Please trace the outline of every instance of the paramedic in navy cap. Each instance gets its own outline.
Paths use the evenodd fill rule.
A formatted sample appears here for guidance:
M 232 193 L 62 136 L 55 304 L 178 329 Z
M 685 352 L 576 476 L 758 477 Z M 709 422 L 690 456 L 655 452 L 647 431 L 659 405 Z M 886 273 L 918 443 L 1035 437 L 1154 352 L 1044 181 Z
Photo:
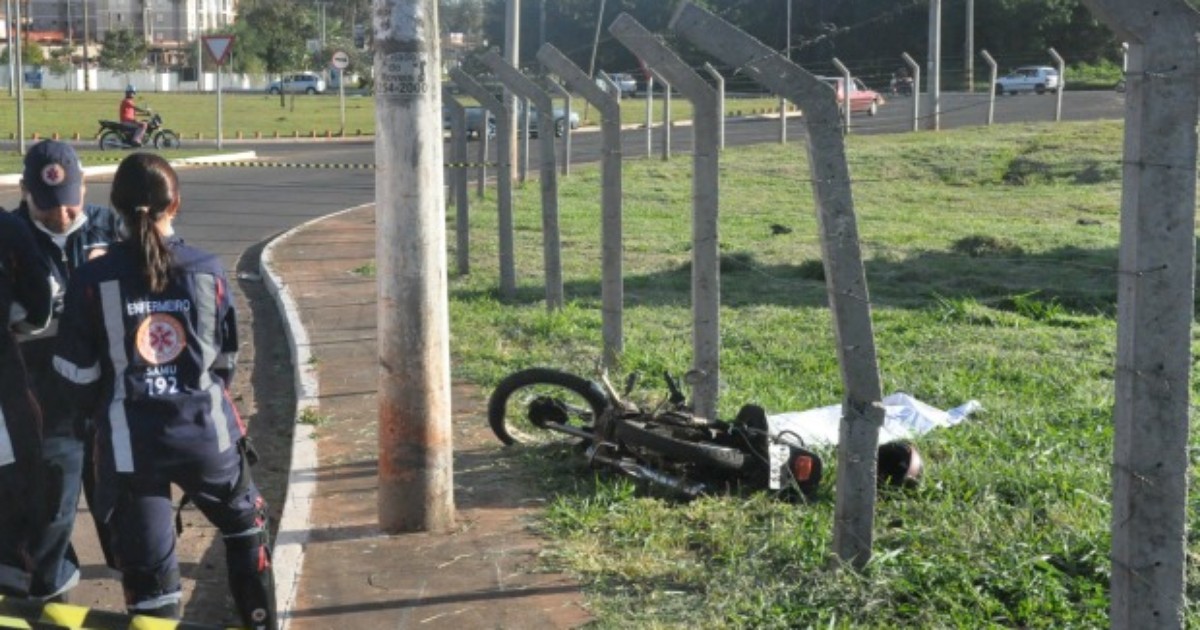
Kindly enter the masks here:
M 0 315 L 6 317 L 6 327 L 0 331 L 0 506 L 0 590 L 0 595 L 28 596 L 33 566 L 27 548 L 33 532 L 40 530 L 45 511 L 42 507 L 41 470 L 41 415 L 29 389 L 27 376 L 14 335 L 15 330 L 29 331 L 42 328 L 49 324 L 52 311 L 52 293 L 49 267 L 36 249 L 32 237 L 24 223 L 10 213 L 0 211 Z
M 173 221 L 180 208 L 179 182 L 174 171 L 162 157 L 136 152 L 123 160 L 113 179 L 111 200 L 127 231 L 127 238 L 111 248 L 108 254 L 80 268 L 68 286 L 53 363 L 65 391 L 54 400 L 96 420 L 97 487 L 93 510 L 106 522 L 129 613 L 178 618 L 182 587 L 176 555 L 171 485 L 177 486 L 222 533 L 230 588 L 244 627 L 256 630 L 275 630 L 276 613 L 265 501 L 250 476 L 252 454 L 245 439 L 245 428 L 229 395 L 238 348 L 235 311 L 230 284 L 219 260 L 212 254 L 185 244 L 173 231 Z
M 103 254 L 118 237 L 119 220 L 109 208 L 85 203 L 84 173 L 78 155 L 68 143 L 46 140 L 32 146 L 25 156 L 21 187 L 23 200 L 13 214 L 29 228 L 34 243 L 51 270 L 56 290 L 55 321 L 61 314 L 62 293 L 75 269 L 86 261 Z M 78 562 L 70 542 L 85 468 L 85 449 L 81 428 L 64 418 L 47 415 L 43 417 L 43 448 L 46 500 L 50 507 L 49 520 L 28 547 L 34 566 L 30 594 L 34 598 L 62 601 L 79 579 Z M 45 410 L 49 384 L 55 379 L 51 364 L 56 325 L 41 334 L 20 336 L 19 343 L 37 399 Z

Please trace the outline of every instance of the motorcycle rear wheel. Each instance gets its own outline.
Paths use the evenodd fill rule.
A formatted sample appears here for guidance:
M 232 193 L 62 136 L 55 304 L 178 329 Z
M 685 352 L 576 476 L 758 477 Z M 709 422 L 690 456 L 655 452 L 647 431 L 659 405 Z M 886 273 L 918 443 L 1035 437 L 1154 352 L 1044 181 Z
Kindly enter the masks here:
M 100 150 L 120 150 L 126 146 L 121 134 L 111 129 L 103 132 L 99 137 L 98 143 Z
M 159 130 L 154 134 L 153 141 L 155 148 L 160 149 L 176 149 L 181 147 L 181 141 L 179 135 L 175 132 L 171 130 Z
M 505 444 L 510 445 L 519 442 L 508 429 L 506 417 L 510 397 L 519 390 L 530 388 L 534 391 L 548 393 L 552 390 L 561 395 L 564 390 L 583 400 L 587 406 L 586 410 L 574 409 L 556 396 L 543 395 L 535 397 L 528 410 L 530 423 L 541 429 L 554 430 L 556 426 L 566 426 L 590 433 L 594 422 L 611 404 L 607 394 L 599 383 L 559 370 L 548 368 L 531 368 L 510 374 L 499 383 L 489 398 L 488 407 L 488 420 L 493 433 Z

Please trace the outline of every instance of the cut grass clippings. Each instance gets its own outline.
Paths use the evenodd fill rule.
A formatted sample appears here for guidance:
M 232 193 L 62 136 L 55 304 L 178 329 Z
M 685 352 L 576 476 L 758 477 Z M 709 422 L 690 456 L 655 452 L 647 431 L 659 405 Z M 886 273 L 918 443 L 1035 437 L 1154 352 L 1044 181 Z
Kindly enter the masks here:
M 553 500 L 539 528 L 552 538 L 545 562 L 579 576 L 601 627 L 1075 628 L 1107 626 L 1114 351 L 1122 126 L 1115 122 L 1011 125 L 917 134 L 847 137 L 847 147 L 884 391 L 904 391 L 943 409 L 977 398 L 985 409 L 960 426 L 918 439 L 928 470 L 923 485 L 912 493 L 882 496 L 877 506 L 873 561 L 860 573 L 829 568 L 836 460 L 812 505 L 786 504 L 763 497 L 717 497 L 677 504 L 582 467 L 578 456 L 527 458 L 542 471 Z M 721 158 L 721 417 L 731 418 L 741 404 L 756 402 L 774 414 L 837 403 L 842 396 L 805 147 L 798 142 L 726 150 Z M 517 299 L 508 304 L 498 298 L 495 198 L 477 201 L 471 216 L 472 274 L 451 278 L 452 343 L 457 375 L 490 386 L 510 372 L 532 366 L 552 366 L 594 377 L 601 357 L 599 171 L 582 166 L 560 182 L 561 232 L 567 304 L 549 313 L 544 302 L 539 188 L 533 183 L 516 190 Z M 691 362 L 690 266 L 691 160 L 626 160 L 624 170 L 625 349 L 619 373 L 686 372 Z M 660 381 L 645 379 L 637 397 L 665 398 Z M 1200 571 L 1189 565 L 1187 591 L 1200 594 Z M 1185 623 L 1200 626 L 1200 609 L 1189 603 Z M 1200 530 L 1200 510 L 1191 509 L 1189 530 Z

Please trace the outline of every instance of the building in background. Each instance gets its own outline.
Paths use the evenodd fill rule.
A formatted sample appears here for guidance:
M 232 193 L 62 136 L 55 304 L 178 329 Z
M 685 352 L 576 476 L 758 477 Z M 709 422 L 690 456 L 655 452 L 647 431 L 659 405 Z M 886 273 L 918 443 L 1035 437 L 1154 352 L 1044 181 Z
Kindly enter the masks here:
M 106 34 L 111 30 L 126 29 L 142 34 L 150 48 L 150 61 L 155 65 L 173 66 L 181 64 L 189 52 L 194 51 L 197 40 L 201 35 L 226 27 L 235 21 L 237 0 L 12 0 L 22 2 L 22 20 L 29 40 L 53 46 L 70 46 L 76 55 L 80 54 L 85 35 L 90 43 L 102 43 Z M 0 14 L 4 7 L 0 3 Z

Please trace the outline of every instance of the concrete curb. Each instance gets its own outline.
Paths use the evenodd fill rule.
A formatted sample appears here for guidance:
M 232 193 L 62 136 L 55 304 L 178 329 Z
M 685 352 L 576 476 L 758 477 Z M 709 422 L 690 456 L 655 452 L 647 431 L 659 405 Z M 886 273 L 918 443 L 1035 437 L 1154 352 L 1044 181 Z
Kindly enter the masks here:
M 260 271 L 281 315 L 284 319 L 294 370 L 297 421 L 294 430 L 288 486 L 272 557 L 276 583 L 276 598 L 281 630 L 288 630 L 299 587 L 304 555 L 311 528 L 311 510 L 316 488 L 317 448 L 311 425 L 299 422 L 300 415 L 306 410 L 316 410 L 319 406 L 319 386 L 318 371 L 312 360 L 311 344 L 296 302 L 284 280 L 273 267 L 275 248 L 299 232 L 327 219 L 374 204 L 365 204 L 313 219 L 291 229 L 271 241 L 264 249 L 260 257 Z
M 202 163 L 206 165 L 216 162 L 241 161 L 257 159 L 257 153 L 253 151 L 244 151 L 242 152 L 212 156 L 198 156 L 187 158 L 182 158 L 170 161 L 171 165 L 177 168 L 192 166 Z M 107 164 L 105 165 L 84 167 L 84 176 L 109 175 L 114 174 L 119 164 Z M 0 175 L 0 185 L 18 185 L 23 177 L 21 173 Z

